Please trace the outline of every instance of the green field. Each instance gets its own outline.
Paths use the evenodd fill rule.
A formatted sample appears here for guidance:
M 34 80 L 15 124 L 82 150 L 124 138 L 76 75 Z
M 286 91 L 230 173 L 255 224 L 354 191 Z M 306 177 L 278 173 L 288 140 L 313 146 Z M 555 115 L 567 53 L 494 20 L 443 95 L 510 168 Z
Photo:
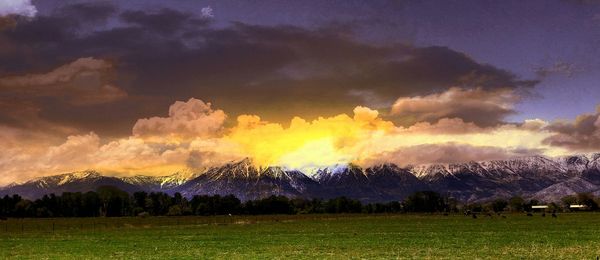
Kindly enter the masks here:
M 349 258 L 468 258 L 515 258 L 548 259 L 553 258 L 596 259 L 600 254 L 600 213 L 564 213 L 557 218 L 519 215 L 471 218 L 460 215 L 315 215 L 245 217 L 241 216 L 197 217 L 103 218 L 75 219 L 33 219 L 0 221 L 0 259 L 13 258 L 38 259 L 101 259 L 112 258 L 135 259 L 188 259 L 211 258 L 234 259 L 295 258 L 311 259 L 316 258 L 344 259 Z

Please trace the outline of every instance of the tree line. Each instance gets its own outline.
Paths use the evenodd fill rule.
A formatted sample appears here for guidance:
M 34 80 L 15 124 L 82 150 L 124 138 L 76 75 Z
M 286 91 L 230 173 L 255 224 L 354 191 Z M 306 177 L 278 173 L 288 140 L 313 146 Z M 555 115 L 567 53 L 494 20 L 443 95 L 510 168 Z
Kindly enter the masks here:
M 89 217 L 156 216 L 205 215 L 250 215 L 273 214 L 364 213 L 432 212 L 449 210 L 447 201 L 437 193 L 428 191 L 415 193 L 402 202 L 396 201 L 385 203 L 378 203 L 364 204 L 359 201 L 345 197 L 340 197 L 326 200 L 320 199 L 288 198 L 284 196 L 271 196 L 263 199 L 251 200 L 243 202 L 233 195 L 222 196 L 218 195 L 197 195 L 189 199 L 178 193 L 171 195 L 161 192 L 136 192 L 131 194 L 111 186 L 102 186 L 95 191 L 85 192 L 65 192 L 60 195 L 50 194 L 35 200 L 29 200 L 17 195 L 0 197 L 0 217 L 22 218 L 47 217 Z
M 189 199 L 178 193 L 171 195 L 160 192 L 136 192 L 131 194 L 111 186 L 103 186 L 95 191 L 85 192 L 65 192 L 60 195 L 50 194 L 35 200 L 28 200 L 17 195 L 0 197 L 0 218 L 69 217 L 96 217 L 151 216 L 212 215 L 310 214 L 327 213 L 331 214 L 342 213 L 392 213 L 415 212 L 458 212 L 462 210 L 476 212 L 498 212 L 508 210 L 520 212 L 531 210 L 531 206 L 540 203 L 532 200 L 527 202 L 518 196 L 507 200 L 498 199 L 484 204 L 461 204 L 452 198 L 444 197 L 434 191 L 423 191 L 414 193 L 402 201 L 394 201 L 386 203 L 374 203 L 364 204 L 357 200 L 341 197 L 326 200 L 318 199 L 289 198 L 282 196 L 272 196 L 261 199 L 242 202 L 233 195 L 222 196 L 218 195 L 197 195 Z M 580 194 L 576 196 L 564 197 L 563 204 L 569 204 L 580 203 L 588 205 L 590 209 L 598 209 L 597 199 L 590 194 Z M 558 209 L 561 205 L 555 205 Z
M 515 196 L 508 199 L 497 199 L 484 203 L 474 203 L 465 205 L 464 208 L 475 212 L 499 212 L 503 211 L 520 212 L 532 212 L 532 206 L 539 205 L 544 205 L 548 206 L 548 211 L 571 211 L 570 205 L 583 205 L 586 210 L 595 211 L 600 210 L 600 197 L 596 197 L 591 193 L 577 193 L 579 194 L 566 196 L 559 201 L 546 203 L 547 202 L 536 200 L 537 199 L 526 200 L 520 196 Z

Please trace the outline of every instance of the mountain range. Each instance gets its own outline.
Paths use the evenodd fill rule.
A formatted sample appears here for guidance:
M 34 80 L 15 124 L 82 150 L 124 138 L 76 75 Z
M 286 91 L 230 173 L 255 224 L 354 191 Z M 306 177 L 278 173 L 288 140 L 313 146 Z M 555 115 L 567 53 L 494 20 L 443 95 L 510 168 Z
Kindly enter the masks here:
M 172 194 L 178 192 L 187 197 L 198 195 L 225 195 L 232 194 L 244 201 L 262 198 L 272 195 L 283 195 L 289 197 L 316 198 L 330 198 L 344 196 L 366 202 L 383 202 L 402 199 L 417 191 L 432 190 L 464 202 L 488 201 L 497 198 L 507 198 L 517 195 L 543 201 L 556 201 L 564 196 L 582 192 L 590 192 L 600 195 L 600 153 L 589 155 L 581 155 L 553 158 L 534 156 L 505 160 L 448 164 L 432 164 L 402 167 L 391 164 L 384 164 L 364 169 L 351 164 L 318 169 L 309 174 L 276 166 L 266 167 L 255 167 L 249 159 L 233 162 L 198 173 L 185 171 L 159 177 L 149 176 L 117 177 L 105 176 L 95 171 L 85 171 L 38 178 L 29 181 L 0 188 L 0 195 L 18 194 L 26 198 L 34 199 L 50 193 L 59 194 L 63 192 L 90 191 L 105 185 L 110 185 L 129 192 L 141 191 L 154 192 L 160 191 Z

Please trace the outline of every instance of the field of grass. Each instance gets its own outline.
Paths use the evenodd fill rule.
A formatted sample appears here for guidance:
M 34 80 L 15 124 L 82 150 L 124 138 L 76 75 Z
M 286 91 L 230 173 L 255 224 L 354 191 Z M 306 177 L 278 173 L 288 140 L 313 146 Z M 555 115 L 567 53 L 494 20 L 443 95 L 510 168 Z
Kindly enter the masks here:
M 105 218 L 75 219 L 37 219 L 11 220 L 0 222 L 0 259 L 13 258 L 36 259 L 101 259 L 112 258 L 135 259 L 188 259 L 211 258 L 234 259 L 297 258 L 307 259 L 322 258 L 338 259 L 355 258 L 464 258 L 471 259 L 500 258 L 520 258 L 547 259 L 551 258 L 596 259 L 600 254 L 600 213 L 567 213 L 555 218 L 539 216 L 509 215 L 505 218 L 481 216 L 475 219 L 461 215 L 318 215 L 245 217 L 241 216 L 197 217 Z

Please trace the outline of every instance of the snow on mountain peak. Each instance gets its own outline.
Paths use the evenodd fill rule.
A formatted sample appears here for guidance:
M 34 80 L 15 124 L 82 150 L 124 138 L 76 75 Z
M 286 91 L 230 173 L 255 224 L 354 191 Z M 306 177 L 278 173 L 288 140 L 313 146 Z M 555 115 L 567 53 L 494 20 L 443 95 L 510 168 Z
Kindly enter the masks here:
M 90 178 L 96 178 L 101 177 L 99 173 L 95 171 L 82 171 L 80 172 L 76 172 L 60 175 L 61 178 L 57 185 L 64 185 L 70 182 L 87 179 Z
M 162 189 L 163 188 L 169 188 L 181 185 L 194 178 L 199 175 L 188 169 L 186 169 L 164 176 L 152 176 L 140 175 L 125 177 L 121 177 L 120 179 L 127 183 L 135 185 L 158 186 Z
M 420 164 L 422 165 L 409 166 L 408 169 L 411 172 L 418 178 L 422 178 L 426 176 L 440 175 L 445 176 L 451 175 L 451 173 L 449 169 L 449 164 Z

